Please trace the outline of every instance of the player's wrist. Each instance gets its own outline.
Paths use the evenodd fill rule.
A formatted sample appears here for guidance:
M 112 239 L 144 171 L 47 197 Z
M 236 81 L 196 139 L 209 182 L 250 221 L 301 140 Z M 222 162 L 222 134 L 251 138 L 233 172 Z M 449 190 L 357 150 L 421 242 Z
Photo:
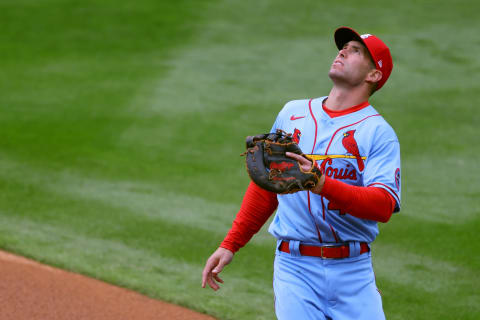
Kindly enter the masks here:
M 311 188 L 310 189 L 311 192 L 318 194 L 320 193 L 323 187 L 325 181 L 325 177 L 324 173 L 318 164 L 315 160 L 306 155 L 306 158 L 310 160 L 311 162 L 311 168 L 309 171 L 315 174 L 317 178 L 317 181 L 315 185 Z
M 322 174 L 322 175 L 319 179 L 317 184 L 311 190 L 311 192 L 316 193 L 314 194 L 320 194 L 324 186 L 325 182 L 325 175 Z
M 236 251 L 233 250 L 235 249 L 225 247 L 221 245 L 217 248 L 217 251 L 227 253 L 234 255 Z

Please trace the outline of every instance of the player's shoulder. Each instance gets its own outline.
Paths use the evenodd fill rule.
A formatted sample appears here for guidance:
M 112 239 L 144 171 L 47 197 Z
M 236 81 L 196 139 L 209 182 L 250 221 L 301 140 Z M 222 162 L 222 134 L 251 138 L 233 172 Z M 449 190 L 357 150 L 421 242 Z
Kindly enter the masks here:
M 294 111 L 298 109 L 308 108 L 308 104 L 311 99 L 296 99 L 298 100 L 293 100 L 289 101 L 283 106 L 282 111 L 288 111 L 286 112 Z
M 370 115 L 367 120 L 365 124 L 368 131 L 369 131 L 377 137 L 383 140 L 398 140 L 397 136 L 394 129 L 386 119 L 371 105 L 365 111 Z
M 302 114 L 303 116 L 308 109 L 308 104 L 310 100 L 311 99 L 300 99 L 296 100 L 292 100 L 287 102 L 280 111 L 278 115 L 279 119 L 288 118 L 293 115 L 298 115 Z
M 317 99 L 322 99 L 320 98 L 308 98 L 304 99 L 298 99 L 289 101 L 285 104 L 280 112 L 280 114 L 294 114 L 308 112 L 310 102 Z
M 296 120 L 304 118 L 308 115 L 309 103 L 310 99 L 299 99 L 297 100 L 292 100 L 287 102 L 279 112 L 277 116 L 274 124 L 272 128 L 272 132 L 277 129 L 288 130 L 288 124 L 292 120 Z

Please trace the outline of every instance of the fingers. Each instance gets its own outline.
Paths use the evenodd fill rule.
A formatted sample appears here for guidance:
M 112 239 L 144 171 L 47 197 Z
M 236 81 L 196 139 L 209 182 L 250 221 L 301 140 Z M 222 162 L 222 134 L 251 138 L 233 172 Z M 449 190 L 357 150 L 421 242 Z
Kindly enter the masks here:
M 222 271 L 224 266 L 225 266 L 225 262 L 220 259 L 216 257 L 211 257 L 207 262 L 203 270 L 202 275 L 202 288 L 205 288 L 207 283 L 215 291 L 219 289 L 219 285 L 215 281 L 215 280 L 221 283 L 225 282 L 217 275 Z
M 221 289 L 217 283 L 224 283 L 224 281 L 217 275 L 222 271 L 224 267 L 232 261 L 234 253 L 232 251 L 220 247 L 213 253 L 207 261 L 202 273 L 202 287 L 205 288 L 207 284 L 214 290 Z
M 219 286 L 213 279 L 213 275 L 214 274 L 210 273 L 207 278 L 207 282 L 210 287 L 215 291 L 216 291 L 221 288 Z
M 219 282 L 220 283 L 224 283 L 224 281 L 220 278 L 216 272 L 212 271 L 213 272 L 209 272 L 207 275 L 206 281 L 211 288 L 215 291 L 216 291 L 221 288 L 220 287 L 215 280 Z
M 219 274 L 214 274 L 213 272 L 213 276 L 215 280 L 221 283 L 225 283 L 224 282 L 218 275 Z
M 219 282 L 220 283 L 224 283 L 224 282 L 218 275 L 223 269 L 226 263 L 222 260 L 220 260 L 213 270 L 210 272 L 207 278 L 207 282 L 212 289 L 216 291 L 217 290 L 221 288 L 219 286 L 215 280 Z
M 289 157 L 298 161 L 301 165 L 310 164 L 312 163 L 309 160 L 302 156 L 295 153 L 289 152 L 284 153 Z
M 312 165 L 312 162 L 304 157 L 300 155 L 294 153 L 288 152 L 286 152 L 285 155 L 297 161 L 301 167 L 301 168 L 304 171 L 309 171 Z
M 224 282 L 218 275 L 218 274 L 212 272 L 209 276 L 207 281 L 209 286 L 215 291 L 216 291 L 221 288 L 220 287 L 215 280 L 219 282 L 220 283 L 224 283 Z
M 212 272 L 210 267 L 207 270 L 207 266 L 206 266 L 202 274 L 202 288 L 205 288 L 207 283 L 213 290 L 217 290 L 220 288 L 216 282 L 215 282 L 214 278 L 221 283 L 223 283 L 223 280 L 218 277 L 218 275 L 217 274 Z
M 286 156 L 294 159 L 300 161 L 301 158 L 304 158 L 299 155 L 295 153 L 289 152 L 284 153 L 286 154 Z
M 220 260 L 216 266 L 212 271 L 213 274 L 217 274 L 221 272 L 226 264 L 226 261 L 222 259 L 220 259 Z
M 211 276 L 211 270 L 212 270 L 214 266 L 214 262 L 210 259 L 208 259 L 206 264 L 203 270 L 202 275 L 202 288 L 205 288 L 205 286 L 207 282 Z

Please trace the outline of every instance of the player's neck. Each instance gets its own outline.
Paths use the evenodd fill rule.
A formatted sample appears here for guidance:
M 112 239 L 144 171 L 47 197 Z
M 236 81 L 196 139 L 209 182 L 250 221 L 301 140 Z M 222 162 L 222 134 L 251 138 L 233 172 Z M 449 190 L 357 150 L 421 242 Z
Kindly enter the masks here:
M 346 88 L 334 86 L 329 93 L 328 98 L 325 102 L 325 106 L 330 110 L 335 111 L 341 111 L 360 104 L 368 100 L 369 94 L 365 92 L 364 88 Z

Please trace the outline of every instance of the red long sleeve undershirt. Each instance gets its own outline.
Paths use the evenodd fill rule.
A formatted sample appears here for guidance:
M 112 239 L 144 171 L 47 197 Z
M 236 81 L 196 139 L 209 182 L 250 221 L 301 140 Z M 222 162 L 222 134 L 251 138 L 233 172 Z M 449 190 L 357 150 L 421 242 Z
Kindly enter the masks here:
M 325 183 L 322 189 L 321 194 L 342 211 L 359 218 L 372 220 L 382 222 L 387 222 L 390 218 L 394 210 L 396 202 L 392 196 L 384 189 L 375 187 L 363 187 L 353 186 L 325 176 Z M 233 252 L 237 251 L 247 243 L 261 228 L 278 206 L 277 196 L 275 193 L 264 190 L 251 182 L 247 189 L 240 209 L 236 217 L 233 222 L 232 227 L 223 241 L 220 246 Z
M 391 194 L 383 188 L 373 187 L 364 187 L 349 185 L 345 183 L 326 176 L 324 185 L 320 194 L 329 200 L 334 207 L 340 208 L 342 212 L 347 213 L 356 217 L 385 223 L 389 220 L 395 208 L 396 202 Z
M 255 233 L 257 233 L 276 209 L 278 205 L 278 202 L 276 193 L 270 192 L 261 188 L 251 181 L 243 198 L 243 201 L 239 211 L 233 222 L 232 227 L 223 241 L 220 246 L 234 252 L 238 251 L 242 247 L 250 240 Z

